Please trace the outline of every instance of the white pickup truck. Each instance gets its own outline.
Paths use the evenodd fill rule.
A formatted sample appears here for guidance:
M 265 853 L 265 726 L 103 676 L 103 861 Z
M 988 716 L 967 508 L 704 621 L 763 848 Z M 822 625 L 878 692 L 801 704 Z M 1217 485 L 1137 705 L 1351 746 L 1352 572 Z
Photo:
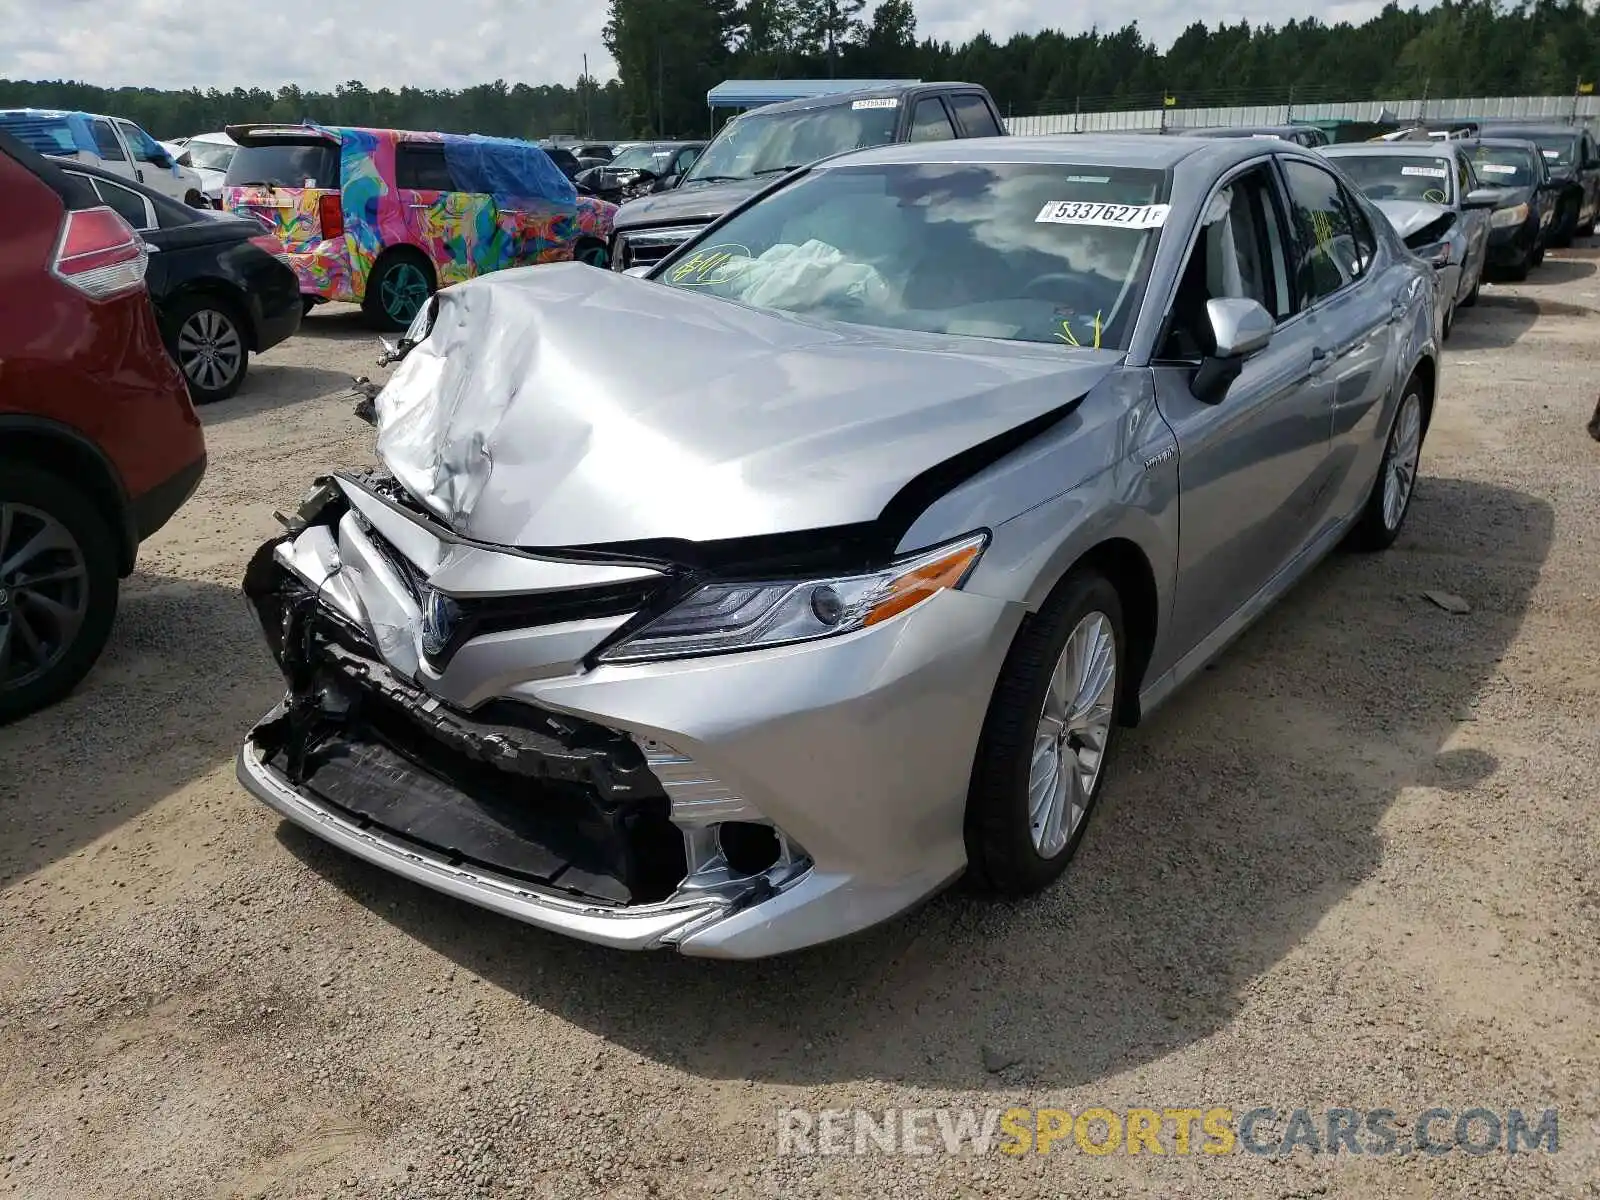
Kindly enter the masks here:
M 180 166 L 169 152 L 140 126 L 126 119 L 74 111 L 35 109 L 0 109 L 0 129 L 41 154 L 78 161 L 136 180 L 179 201 L 201 208 L 206 204 L 201 178 L 194 170 Z

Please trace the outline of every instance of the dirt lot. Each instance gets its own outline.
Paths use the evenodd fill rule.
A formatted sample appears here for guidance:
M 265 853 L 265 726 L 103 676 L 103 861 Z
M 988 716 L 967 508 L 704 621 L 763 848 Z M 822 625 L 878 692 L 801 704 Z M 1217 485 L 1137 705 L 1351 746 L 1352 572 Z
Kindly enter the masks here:
M 74 699 L 0 735 L 0 1195 L 71 1198 L 554 1196 L 1593 1196 L 1600 1173 L 1600 447 L 1582 431 L 1600 385 L 1600 277 L 1592 248 L 1556 256 L 1527 286 L 1492 289 L 1459 321 L 1408 533 L 1386 557 L 1331 560 L 1186 693 L 1130 738 L 1075 868 L 1042 899 L 1008 908 L 954 894 L 860 940 L 774 963 L 730 965 L 604 952 L 494 918 L 365 867 L 286 827 L 235 784 L 231 758 L 245 728 L 274 701 L 280 685 L 236 587 L 248 555 L 320 469 L 363 461 L 370 439 L 340 394 L 375 349 L 352 310 L 320 309 L 297 338 L 257 360 L 242 395 L 206 412 L 212 466 L 200 494 L 144 552 L 107 658 Z M 1014 1105 L 1392 1109 L 1403 1137 L 1426 1108 L 1559 1109 L 1560 1153 L 1365 1155 L 1084 1155 L 1067 1142 L 1047 1156 L 777 1156 L 774 1115 L 779 1108 L 1004 1108 Z M 1454 616 L 1422 597 L 1430 589 L 1464 597 L 1471 612 Z

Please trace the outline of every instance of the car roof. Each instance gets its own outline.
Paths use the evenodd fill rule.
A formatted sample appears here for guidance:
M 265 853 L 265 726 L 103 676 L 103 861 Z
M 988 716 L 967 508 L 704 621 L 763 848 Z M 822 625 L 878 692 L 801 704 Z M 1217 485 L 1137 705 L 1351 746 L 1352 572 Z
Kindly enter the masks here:
M 886 85 L 845 92 L 832 93 L 763 105 L 749 110 L 733 120 L 741 120 L 746 116 L 780 114 L 840 106 L 864 99 L 902 98 L 912 94 L 934 91 L 962 90 L 979 92 L 983 90 L 981 85 L 967 82 L 924 82 Z
M 1172 131 L 1174 135 L 1217 137 L 1222 136 L 1249 137 L 1259 134 L 1269 134 L 1275 136 L 1290 133 L 1295 133 L 1313 127 L 1293 125 L 1246 125 L 1244 126 L 1211 126 L 1177 129 Z
M 1261 155 L 1261 142 L 1253 139 L 1217 139 L 1180 136 L 1069 134 L 1025 137 L 1011 136 L 895 144 L 854 151 L 825 160 L 825 164 L 874 165 L 933 163 L 1016 163 L 1105 165 L 1165 170 L 1190 157 L 1207 157 L 1221 166 Z M 1284 152 L 1301 149 L 1288 141 L 1281 143 Z
M 1526 139 L 1503 137 L 1482 137 L 1462 140 L 1462 145 L 1483 146 L 1496 148 L 1537 149 L 1529 145 Z
M 1330 157 L 1356 156 L 1422 157 L 1435 158 L 1449 156 L 1454 148 L 1461 145 L 1461 139 L 1445 140 L 1431 140 L 1425 141 L 1368 142 L 1352 142 L 1319 147 L 1319 152 Z
M 1504 133 L 1508 131 L 1516 131 L 1542 135 L 1565 134 L 1576 136 L 1584 131 L 1580 127 L 1555 123 L 1524 123 L 1512 121 L 1498 122 L 1490 121 L 1481 123 L 1480 128 L 1486 130 L 1492 129 L 1498 133 Z

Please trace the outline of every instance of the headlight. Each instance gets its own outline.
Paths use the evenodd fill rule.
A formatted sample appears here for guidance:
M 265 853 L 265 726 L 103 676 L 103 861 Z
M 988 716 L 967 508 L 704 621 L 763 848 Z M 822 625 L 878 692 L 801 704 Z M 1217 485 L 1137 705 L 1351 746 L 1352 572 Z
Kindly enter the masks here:
M 1500 228 L 1520 225 L 1527 220 L 1530 207 L 1526 204 L 1520 204 L 1513 207 L 1494 211 L 1490 219 L 1490 227 L 1495 228 Z
M 1413 253 L 1425 260 L 1437 269 L 1441 269 L 1451 264 L 1451 248 L 1449 242 L 1441 242 L 1416 249 Z
M 716 583 L 700 586 L 676 606 L 600 655 L 602 662 L 638 662 L 777 646 L 841 635 L 881 623 L 911 609 L 944 590 L 961 588 L 989 543 L 986 530 L 896 561 L 882 571 L 862 575 L 802 580 Z

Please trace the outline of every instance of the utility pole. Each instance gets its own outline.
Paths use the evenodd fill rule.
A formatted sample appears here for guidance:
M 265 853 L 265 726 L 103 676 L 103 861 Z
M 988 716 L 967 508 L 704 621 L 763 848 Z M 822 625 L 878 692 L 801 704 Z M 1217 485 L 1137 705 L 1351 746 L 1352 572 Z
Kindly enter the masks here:
M 593 137 L 590 109 L 590 79 L 586 52 L 583 56 L 583 73 L 581 82 L 582 96 L 582 110 L 584 138 L 589 139 Z

